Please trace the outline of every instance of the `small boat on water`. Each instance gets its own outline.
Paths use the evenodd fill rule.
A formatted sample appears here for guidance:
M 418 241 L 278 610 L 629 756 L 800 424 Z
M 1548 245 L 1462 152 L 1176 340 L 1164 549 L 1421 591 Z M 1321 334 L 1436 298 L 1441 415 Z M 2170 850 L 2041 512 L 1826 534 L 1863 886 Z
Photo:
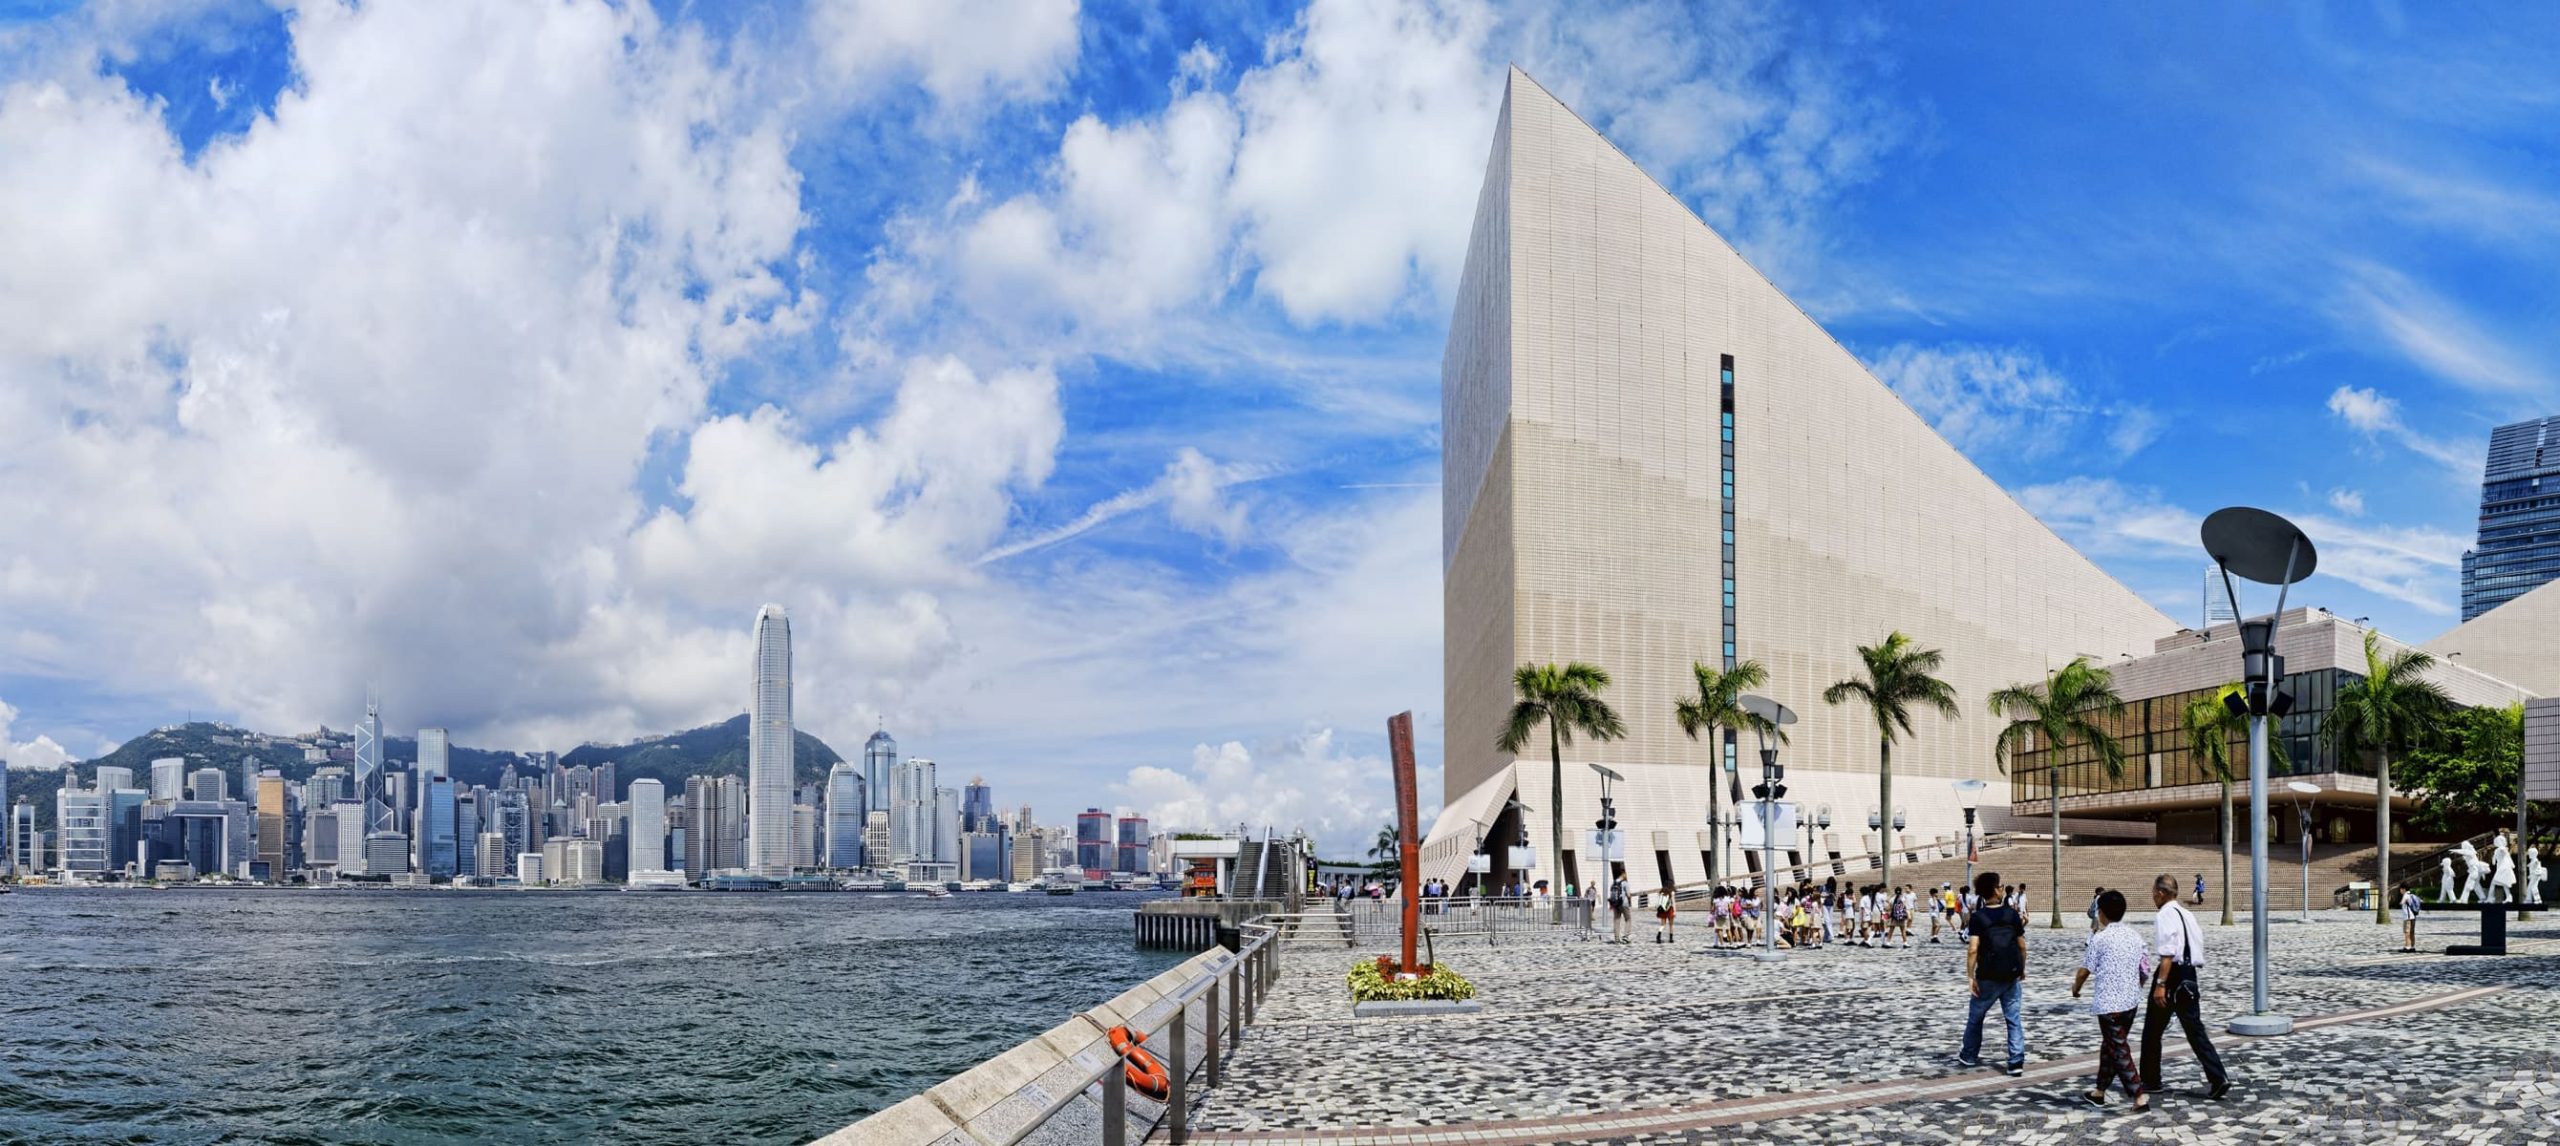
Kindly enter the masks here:
M 1005 890 L 1010 893 L 1022 894 L 1038 890 L 1039 886 L 1036 882 L 1016 881 L 1006 885 Z

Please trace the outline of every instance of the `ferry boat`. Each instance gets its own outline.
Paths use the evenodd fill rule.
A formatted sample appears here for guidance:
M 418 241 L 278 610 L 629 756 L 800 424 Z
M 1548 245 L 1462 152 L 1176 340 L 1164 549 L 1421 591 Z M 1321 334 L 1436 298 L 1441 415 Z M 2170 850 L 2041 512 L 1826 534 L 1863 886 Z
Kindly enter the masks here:
M 1039 889 L 1040 885 L 1034 882 L 1020 881 L 1008 883 L 1004 890 L 1010 893 L 1020 894 L 1032 892 Z

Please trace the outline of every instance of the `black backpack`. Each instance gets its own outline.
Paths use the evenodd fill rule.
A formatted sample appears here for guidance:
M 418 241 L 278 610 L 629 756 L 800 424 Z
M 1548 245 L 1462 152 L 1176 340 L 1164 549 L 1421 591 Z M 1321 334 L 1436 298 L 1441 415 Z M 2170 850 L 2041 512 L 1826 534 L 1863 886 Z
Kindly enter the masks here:
M 1980 910 L 1975 913 L 1976 926 L 1980 928 L 1981 949 L 1976 959 L 1976 976 L 1983 980 L 1999 982 L 2015 981 L 2023 976 L 2023 922 L 2015 908 L 2004 905 Z

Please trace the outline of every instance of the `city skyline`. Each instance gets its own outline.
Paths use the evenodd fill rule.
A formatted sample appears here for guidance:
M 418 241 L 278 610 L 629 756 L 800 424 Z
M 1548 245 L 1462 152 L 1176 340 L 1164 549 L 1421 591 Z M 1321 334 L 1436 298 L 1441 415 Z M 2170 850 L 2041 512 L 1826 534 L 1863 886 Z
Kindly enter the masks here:
M 191 710 L 253 728 L 307 728 L 357 710 L 367 680 L 468 742 L 554 750 L 699 725 L 735 711 L 742 614 L 782 600 L 800 623 L 798 724 L 847 745 L 888 721 L 947 762 L 1041 761 L 1017 791 L 1056 809 L 1100 798 L 1202 823 L 1268 815 L 1349 844 L 1385 818 L 1384 716 L 1411 707 L 1425 769 L 1451 753 L 1440 687 L 1438 370 L 1505 64 L 1524 63 L 1736 248 L 2011 497 L 2167 616 L 2202 615 L 2194 521 L 2237 489 L 2304 524 L 2323 548 L 2321 572 L 2294 598 L 2423 643 L 2453 626 L 2490 428 L 2560 411 L 2543 260 L 2560 179 L 2522 159 L 2553 149 L 2543 98 L 2560 19 L 2332 10 L 1937 14 L 1769 5 L 1588 9 L 1329 1 L 1211 10 L 1030 5 L 991 42 L 953 5 L 889 27 L 862 5 L 373 4 L 282 14 L 256 4 L 22 8 L 0 18 L 0 179 L 25 205 L 0 217 L 0 439 L 0 537 L 0 752 L 21 765 L 84 757 Z M 2432 99 L 2376 78 L 2435 71 L 2465 64 Z

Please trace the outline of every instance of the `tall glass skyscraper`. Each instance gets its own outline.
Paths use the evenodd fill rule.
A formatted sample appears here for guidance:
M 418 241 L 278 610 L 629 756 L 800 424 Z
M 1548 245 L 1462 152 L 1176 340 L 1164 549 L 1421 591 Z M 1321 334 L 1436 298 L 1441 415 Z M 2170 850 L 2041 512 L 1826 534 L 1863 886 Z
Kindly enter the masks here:
M 791 658 L 789 624 L 783 606 L 769 603 L 761 609 L 756 620 L 754 662 L 749 728 L 747 866 L 758 874 L 785 875 L 791 869 L 790 840 L 794 743 L 791 702 Z
M 449 776 L 421 774 L 416 837 L 417 869 L 432 877 L 450 878 L 458 873 L 458 831 L 456 799 L 453 783 Z
M 825 790 L 824 866 L 833 869 L 859 868 L 864 864 L 864 832 L 869 804 L 866 785 L 861 769 L 851 761 L 840 761 L 830 771 Z
M 2467 621 L 2560 576 L 2560 415 L 2497 427 L 2492 433 L 2484 469 L 2477 544 L 2462 557 L 2461 619 Z
M 630 823 L 629 834 L 628 869 L 633 875 L 665 871 L 667 821 L 662 783 L 656 779 L 642 778 L 631 781 L 629 789 Z
M 450 775 L 450 736 L 448 730 L 441 728 L 421 728 L 418 734 L 417 743 L 417 767 L 423 775 Z
M 356 769 L 356 799 L 364 805 L 365 832 L 398 830 L 398 820 L 385 790 L 382 725 L 378 700 L 368 696 L 365 714 L 356 731 L 355 761 Z
M 890 811 L 893 774 L 898 758 L 896 741 L 883 729 L 876 731 L 867 741 L 864 748 L 863 777 L 871 811 Z

